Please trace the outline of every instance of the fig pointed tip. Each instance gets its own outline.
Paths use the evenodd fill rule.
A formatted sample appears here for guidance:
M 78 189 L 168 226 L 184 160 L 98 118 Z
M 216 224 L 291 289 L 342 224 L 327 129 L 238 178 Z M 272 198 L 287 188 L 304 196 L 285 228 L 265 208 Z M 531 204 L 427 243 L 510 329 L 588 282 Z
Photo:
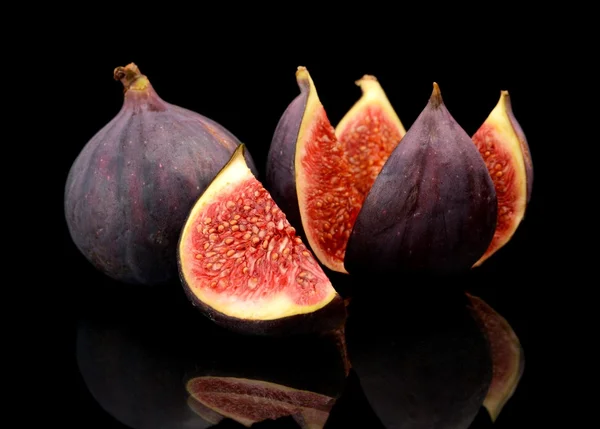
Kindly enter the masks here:
M 296 80 L 302 92 L 309 90 L 313 85 L 312 80 L 308 71 L 306 67 L 302 66 L 298 66 L 296 73 Z
M 443 104 L 443 100 L 441 94 L 441 92 L 439 86 L 437 82 L 433 82 L 433 90 L 430 98 L 430 102 L 433 106 L 434 107 L 438 107 Z
M 501 90 L 499 103 L 502 103 L 503 106 L 506 111 L 511 111 L 512 109 L 510 96 L 508 90 Z
M 375 76 L 366 74 L 364 76 L 357 80 L 355 82 L 356 85 L 361 86 L 361 84 L 365 83 L 366 82 L 378 82 L 378 80 Z
M 308 71 L 306 67 L 304 66 L 299 66 L 297 67 L 296 76 L 298 77 L 303 76 L 308 74 Z

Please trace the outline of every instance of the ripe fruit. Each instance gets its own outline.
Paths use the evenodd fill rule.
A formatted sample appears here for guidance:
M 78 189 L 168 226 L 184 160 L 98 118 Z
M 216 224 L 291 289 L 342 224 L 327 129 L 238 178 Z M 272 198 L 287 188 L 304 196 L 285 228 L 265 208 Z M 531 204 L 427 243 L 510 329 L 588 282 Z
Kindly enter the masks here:
M 533 181 L 533 167 L 529 147 L 524 133 L 513 112 L 508 91 L 503 90 L 495 107 L 478 130 L 473 136 L 473 140 L 484 160 L 494 183 L 498 204 L 498 215 L 497 224 L 493 239 L 483 256 L 473 266 L 479 266 L 493 254 L 506 244 L 512 237 L 524 217 L 527 205 L 531 197 Z
M 524 371 L 525 361 L 523 349 L 517 336 L 507 320 L 498 313 L 481 298 L 468 294 L 466 295 L 470 300 L 473 314 L 480 323 L 483 331 L 486 335 L 490 346 L 492 360 L 493 376 L 487 395 L 483 403 L 493 421 L 495 421 L 506 403 L 513 395 L 519 383 Z
M 266 183 L 275 200 L 289 216 L 291 224 L 299 229 L 320 262 L 333 271 L 345 273 L 344 262 L 347 241 L 365 196 L 387 158 L 404 134 L 405 130 L 376 79 L 367 75 L 357 82 L 364 94 L 334 130 L 319 99 L 314 83 L 305 67 L 298 67 L 296 77 L 301 93 L 288 107 L 280 119 L 274 134 L 268 157 Z
M 492 239 L 496 224 L 497 203 L 493 182 L 481 157 L 471 139 L 450 114 L 443 101 L 438 85 L 434 83 L 432 93 L 428 103 L 389 157 L 370 190 L 358 215 L 348 242 L 344 264 L 348 272 L 395 272 L 400 270 L 442 273 L 468 270 L 482 255 Z
M 125 88 L 124 102 L 120 112 L 87 143 L 72 165 L 66 183 L 64 199 L 65 216 L 72 239 L 80 251 L 95 267 L 116 280 L 150 285 L 166 282 L 177 277 L 175 250 L 180 231 L 186 216 L 193 203 L 227 161 L 240 142 L 233 135 L 214 121 L 189 110 L 165 102 L 156 93 L 147 77 L 133 64 L 115 69 L 114 77 L 122 82 Z M 249 165 L 254 169 L 251 157 L 247 153 Z
M 184 289 L 190 300 L 215 322 L 237 331 L 260 334 L 335 330 L 343 325 L 346 313 L 344 303 L 315 259 L 297 235 L 283 213 L 248 167 L 243 156 L 244 145 L 240 145 L 229 161 L 194 205 L 183 227 L 177 252 L 181 279 Z

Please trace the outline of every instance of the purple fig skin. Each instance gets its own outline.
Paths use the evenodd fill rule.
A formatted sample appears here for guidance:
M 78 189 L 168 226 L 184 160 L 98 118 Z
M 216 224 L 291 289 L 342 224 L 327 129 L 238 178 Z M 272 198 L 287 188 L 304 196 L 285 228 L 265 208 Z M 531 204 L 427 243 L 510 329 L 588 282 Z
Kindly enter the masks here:
M 364 202 L 349 239 L 344 262 L 347 272 L 388 272 L 413 271 L 437 274 L 469 270 L 487 248 L 492 239 L 496 225 L 497 205 L 495 189 L 484 162 L 469 136 L 450 114 L 443 101 L 438 86 L 434 82 L 434 89 L 428 103 L 385 164 Z
M 125 86 L 124 102 L 119 113 L 87 143 L 73 163 L 66 181 L 64 199 L 64 210 L 69 232 L 79 251 L 100 271 L 112 278 L 125 283 L 152 285 L 168 282 L 177 278 L 176 248 L 181 228 L 193 204 L 228 160 L 240 143 L 234 135 L 216 122 L 197 113 L 166 102 L 159 97 L 148 80 L 134 64 L 115 69 L 115 78 L 121 80 Z M 245 151 L 248 164 L 253 172 L 258 173 L 249 152 Z
M 301 92 L 288 106 L 277 124 L 268 154 L 265 185 L 276 203 L 286 215 L 291 225 L 297 230 L 300 235 L 304 237 L 298 200 L 295 177 L 295 159 L 296 145 L 310 90 L 309 81 L 300 80 L 298 84 Z

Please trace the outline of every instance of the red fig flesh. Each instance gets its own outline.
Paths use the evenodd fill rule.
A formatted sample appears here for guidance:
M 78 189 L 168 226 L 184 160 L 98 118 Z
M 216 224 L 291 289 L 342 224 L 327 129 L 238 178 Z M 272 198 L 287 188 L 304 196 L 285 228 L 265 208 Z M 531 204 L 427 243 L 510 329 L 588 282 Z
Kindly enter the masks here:
M 332 330 L 338 328 L 345 318 L 345 306 L 316 260 L 297 235 L 284 214 L 248 167 L 243 156 L 242 144 L 194 205 L 182 230 L 177 253 L 182 283 L 189 298 L 216 322 L 239 331 L 262 334 L 295 331 Z
M 502 91 L 497 104 L 488 117 L 474 135 L 473 140 L 484 160 L 494 183 L 498 204 L 498 215 L 497 224 L 493 239 L 483 256 L 476 262 L 475 266 L 479 266 L 498 250 L 509 242 L 525 215 L 526 208 L 531 197 L 533 181 L 533 166 L 527 141 L 524 133 L 513 112 L 508 91 Z
M 305 67 L 298 67 L 296 77 L 301 93 L 288 107 L 280 119 L 272 141 L 267 164 L 267 182 L 275 200 L 290 213 L 290 222 L 300 228 L 319 261 L 333 271 L 346 272 L 343 264 L 347 241 L 365 196 L 390 153 L 400 140 L 405 130 L 376 79 L 367 75 L 357 82 L 364 94 L 342 120 L 336 130 L 331 126 L 312 79 Z

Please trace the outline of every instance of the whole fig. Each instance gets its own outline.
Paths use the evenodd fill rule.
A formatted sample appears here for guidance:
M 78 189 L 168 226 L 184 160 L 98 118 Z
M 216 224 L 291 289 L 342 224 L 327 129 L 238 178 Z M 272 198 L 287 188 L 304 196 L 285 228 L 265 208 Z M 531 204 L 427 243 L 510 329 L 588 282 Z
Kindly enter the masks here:
M 214 121 L 193 111 L 169 103 L 160 98 L 148 79 L 134 63 L 114 69 L 114 78 L 121 81 L 125 89 L 123 106 L 115 117 L 91 138 L 75 160 L 67 177 L 64 196 L 64 209 L 69 232 L 78 249 L 99 270 L 118 281 L 149 285 L 164 283 L 177 278 L 176 250 L 179 234 L 186 217 L 194 202 L 231 157 L 240 142 L 233 134 Z M 251 155 L 245 150 L 248 165 L 256 172 Z

